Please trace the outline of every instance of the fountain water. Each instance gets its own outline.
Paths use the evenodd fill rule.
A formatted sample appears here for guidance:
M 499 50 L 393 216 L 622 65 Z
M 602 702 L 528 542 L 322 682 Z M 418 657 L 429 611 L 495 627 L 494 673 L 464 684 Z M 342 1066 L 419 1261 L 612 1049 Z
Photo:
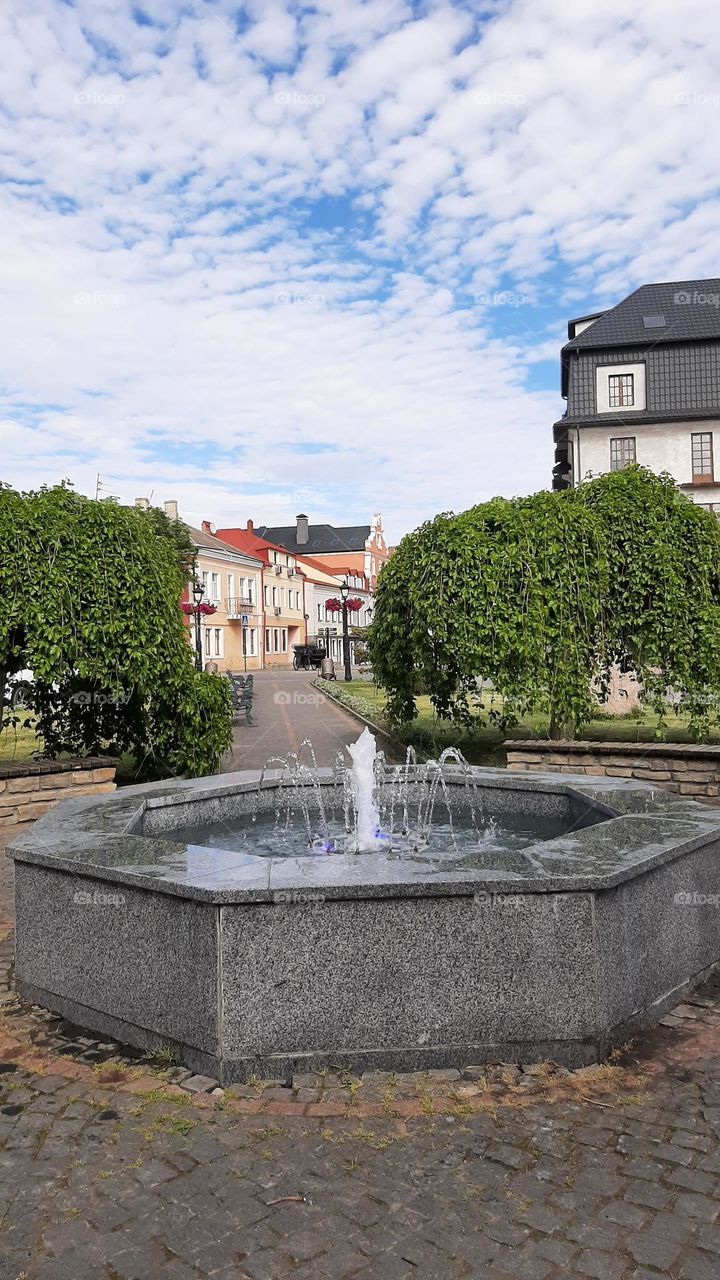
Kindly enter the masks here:
M 376 739 L 366 727 L 356 742 L 347 747 L 352 760 L 351 781 L 355 813 L 355 846 L 358 852 L 366 852 L 375 848 L 378 840 L 383 838 L 380 828 L 380 814 L 376 797 L 376 773 L 377 747 Z
M 263 811 L 244 818 L 179 828 L 178 834 L 192 845 L 280 858 L 336 855 L 366 855 L 410 859 L 428 865 L 483 865 L 499 851 L 510 855 L 539 840 L 551 838 L 566 828 L 561 821 L 538 814 L 507 812 L 500 821 L 486 810 L 478 787 L 477 772 L 454 747 L 445 749 L 438 759 L 419 764 L 412 748 L 408 748 L 405 764 L 388 766 L 371 732 L 365 727 L 358 740 L 347 747 L 352 765 L 348 769 L 344 753 L 339 751 L 335 771 L 319 769 L 310 741 L 303 742 L 298 752 L 269 759 L 262 777 L 265 783 L 275 784 L 273 812 Z

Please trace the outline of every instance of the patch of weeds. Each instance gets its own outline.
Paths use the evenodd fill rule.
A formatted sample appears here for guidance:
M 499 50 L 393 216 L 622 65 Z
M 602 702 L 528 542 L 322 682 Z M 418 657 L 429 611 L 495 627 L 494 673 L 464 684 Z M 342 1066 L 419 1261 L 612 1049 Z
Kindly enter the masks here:
M 358 1158 L 353 1158 L 346 1162 L 345 1174 L 350 1174 L 356 1172 L 360 1167 L 360 1162 Z
M 485 1189 L 485 1184 L 480 1184 L 470 1183 L 463 1193 L 463 1201 L 467 1203 L 468 1202 L 482 1194 Z
M 158 1116 L 143 1130 L 135 1130 L 143 1134 L 143 1144 L 146 1148 L 158 1133 L 187 1135 L 195 1126 L 195 1121 L 187 1116 L 169 1113 Z
M 434 1115 L 434 1105 L 432 1097 L 426 1093 L 420 1097 L 420 1110 L 423 1115 Z
M 406 1139 L 408 1135 L 406 1133 L 380 1134 L 370 1129 L 360 1127 L 350 1132 L 334 1137 L 329 1137 L 328 1140 L 334 1142 L 339 1146 L 351 1141 L 362 1142 L 374 1150 L 384 1151 L 396 1142 Z
M 162 1086 L 139 1095 L 140 1100 L 131 1110 L 131 1115 L 140 1116 L 151 1105 L 157 1103 L 183 1107 L 191 1105 L 191 1096 L 186 1093 L 172 1094 L 168 1092 L 167 1088 Z
M 468 1116 L 474 1114 L 474 1107 L 468 1100 L 453 1097 L 452 1110 L 454 1115 L 459 1116 Z
M 343 1070 L 339 1077 L 341 1086 L 349 1095 L 349 1100 L 351 1104 L 355 1099 L 357 1094 L 362 1087 L 362 1080 Z
M 283 1135 L 284 1131 L 282 1128 L 275 1125 L 269 1125 L 252 1132 L 253 1139 L 257 1141 L 264 1140 Z
M 164 1044 L 153 1051 L 152 1058 L 159 1064 L 167 1068 L 171 1067 L 175 1062 L 174 1049 L 172 1045 L 168 1044 Z

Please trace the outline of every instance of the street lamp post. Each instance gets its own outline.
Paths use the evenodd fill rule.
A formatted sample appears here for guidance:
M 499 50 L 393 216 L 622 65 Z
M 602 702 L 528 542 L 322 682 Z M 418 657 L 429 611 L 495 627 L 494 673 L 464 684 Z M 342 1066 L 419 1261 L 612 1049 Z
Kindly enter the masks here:
M 340 590 L 342 602 L 343 651 L 344 669 L 344 678 L 346 682 L 352 681 L 350 654 L 350 649 L 348 625 L 348 613 L 347 602 L 350 590 L 349 585 L 345 579 L 342 584 Z
M 195 607 L 193 611 L 195 623 L 195 663 L 197 670 L 201 672 L 203 668 L 201 627 L 201 616 L 200 605 L 202 604 L 204 592 L 204 587 L 202 582 L 196 578 L 193 583 L 192 594 L 193 600 Z

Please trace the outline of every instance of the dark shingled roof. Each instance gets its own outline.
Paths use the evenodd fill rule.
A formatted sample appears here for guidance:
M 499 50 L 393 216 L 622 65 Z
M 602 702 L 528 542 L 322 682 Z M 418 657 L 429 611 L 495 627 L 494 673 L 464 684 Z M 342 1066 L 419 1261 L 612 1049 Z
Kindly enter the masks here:
M 720 339 L 720 278 L 667 282 L 642 286 L 614 307 L 604 313 L 587 328 L 563 347 L 563 352 L 577 350 Z M 666 322 L 664 326 L 657 323 L 660 317 Z M 652 320 L 649 327 L 645 319 Z
M 273 542 L 294 554 L 323 555 L 364 551 L 366 542 L 370 535 L 370 525 L 354 526 L 338 528 L 327 524 L 310 524 L 308 530 L 308 542 L 297 543 L 297 525 L 278 527 L 257 526 L 255 532 L 260 536 Z

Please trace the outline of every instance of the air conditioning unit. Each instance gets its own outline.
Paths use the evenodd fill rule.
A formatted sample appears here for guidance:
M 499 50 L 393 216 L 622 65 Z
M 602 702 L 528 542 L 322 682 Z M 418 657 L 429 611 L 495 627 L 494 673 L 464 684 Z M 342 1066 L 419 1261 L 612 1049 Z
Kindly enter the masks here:
M 275 606 L 273 610 L 275 616 L 280 616 L 282 611 L 280 606 Z
M 282 571 L 282 566 L 278 564 L 274 565 L 274 571 L 277 576 L 281 575 Z

